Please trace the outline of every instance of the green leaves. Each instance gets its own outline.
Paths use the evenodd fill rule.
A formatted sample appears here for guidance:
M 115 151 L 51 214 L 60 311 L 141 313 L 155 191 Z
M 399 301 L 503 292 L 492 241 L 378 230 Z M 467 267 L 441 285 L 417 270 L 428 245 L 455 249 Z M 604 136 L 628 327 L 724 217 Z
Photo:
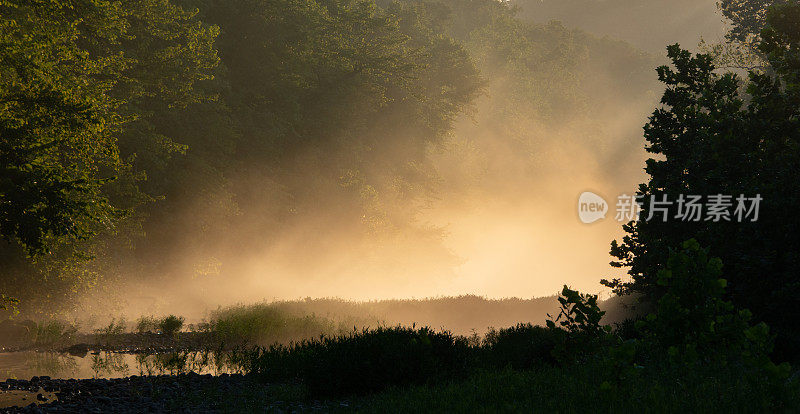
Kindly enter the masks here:
M 600 326 L 600 321 L 605 312 L 601 311 L 597 303 L 597 295 L 582 294 L 564 285 L 561 294 L 558 298 L 561 308 L 560 312 L 556 318 L 547 321 L 548 327 L 554 328 L 557 321 L 560 326 L 570 332 L 582 332 L 592 334 L 598 334 L 606 329 Z
M 658 350 L 662 348 L 673 361 L 683 357 L 684 362 L 700 359 L 726 361 L 743 361 L 750 364 L 762 364 L 771 350 L 771 339 L 767 325 L 762 322 L 754 326 L 749 325 L 752 315 L 748 310 L 735 311 L 732 303 L 723 299 L 724 291 L 728 281 L 719 277 L 722 265 L 718 258 L 709 258 L 707 249 L 703 249 L 695 239 L 682 243 L 682 249 L 672 250 L 666 268 L 660 272 L 659 283 L 666 290 L 659 300 L 656 311 L 637 323 L 637 329 L 643 333 L 643 341 Z
M 7 296 L 4 294 L 0 294 L 0 310 L 6 310 L 10 309 L 12 310 L 16 310 L 15 308 L 19 301 L 16 299 L 12 297 Z
M 114 61 L 91 60 L 74 42 L 80 34 L 75 22 L 60 18 L 55 6 L 43 3 L 38 5 L 0 5 L 0 31 L 0 61 L 6 62 L 0 80 L 0 103 L 4 108 L 0 118 L 0 234 L 3 238 L 17 240 L 33 254 L 42 254 L 65 240 L 87 238 L 97 231 L 92 222 L 102 221 L 116 213 L 99 192 L 105 177 L 100 176 L 100 170 L 118 164 L 114 139 L 109 136 L 110 128 L 115 125 L 114 102 L 107 97 L 108 83 L 90 81 L 93 77 L 103 75 L 114 65 Z
M 653 302 L 659 300 L 673 281 L 661 271 L 670 260 L 676 269 L 686 265 L 670 258 L 670 249 L 678 245 L 700 258 L 698 243 L 709 246 L 720 259 L 707 260 L 699 273 L 720 275 L 724 261 L 726 277 L 708 289 L 714 291 L 732 287 L 725 294 L 735 305 L 751 308 L 757 317 L 769 323 L 778 334 L 778 352 L 795 355 L 800 340 L 791 322 L 780 315 L 790 313 L 800 305 L 800 286 L 795 282 L 799 256 L 791 252 L 800 250 L 800 243 L 784 229 L 800 226 L 800 219 L 794 211 L 800 196 L 796 185 L 800 158 L 800 46 L 800 4 L 778 5 L 763 17 L 764 2 L 744 0 L 722 1 L 723 10 L 751 27 L 763 27 L 761 49 L 772 68 L 765 73 L 753 72 L 745 85 L 735 73 L 719 73 L 708 56 L 692 54 L 674 45 L 667 48 L 673 65 L 658 68 L 659 77 L 666 87 L 662 100 L 664 106 L 654 111 L 644 130 L 649 152 L 656 155 L 645 163 L 650 180 L 640 186 L 638 194 L 645 198 L 667 196 L 672 200 L 680 195 L 745 194 L 763 197 L 758 222 L 735 222 L 684 221 L 673 217 L 667 222 L 641 220 L 624 226 L 626 234 L 621 243 L 612 242 L 611 251 L 617 267 L 629 267 L 630 282 L 615 280 L 603 282 L 620 293 L 637 292 Z M 641 217 L 647 217 L 649 206 L 645 204 Z M 680 243 L 695 237 L 695 242 Z
M 560 312 L 556 318 L 548 314 L 549 320 L 545 321 L 549 330 L 561 333 L 558 337 L 560 340 L 552 352 L 555 359 L 560 362 L 564 363 L 591 357 L 614 337 L 609 326 L 602 326 L 600 322 L 605 312 L 600 309 L 597 303 L 597 295 L 582 294 L 577 291 L 571 289 L 565 285 L 558 299 L 561 306 Z
M 121 243 L 135 225 L 134 210 L 152 199 L 138 188 L 146 173 L 130 163 L 140 151 L 164 159 L 181 147 L 147 124 L 153 113 L 200 101 L 203 95 L 193 88 L 196 82 L 209 79 L 218 60 L 212 44 L 218 30 L 200 23 L 190 14 L 166 0 L 137 0 L 122 2 L 80 0 L 73 2 L 0 2 L 0 238 L 6 239 L 2 254 L 14 259 L 15 267 L 3 269 L 0 290 L 14 289 L 15 296 L 32 296 L 27 287 L 51 301 L 82 290 L 93 283 L 87 274 L 97 274 L 98 263 L 92 272 L 86 262 L 115 237 Z M 133 136 L 141 145 L 131 151 Z

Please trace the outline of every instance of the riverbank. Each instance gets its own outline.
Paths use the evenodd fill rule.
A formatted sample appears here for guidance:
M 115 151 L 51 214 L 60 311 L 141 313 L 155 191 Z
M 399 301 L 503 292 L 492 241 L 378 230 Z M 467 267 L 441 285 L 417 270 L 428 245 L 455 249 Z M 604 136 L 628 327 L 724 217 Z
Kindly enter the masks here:
M 239 374 L 214 376 L 190 373 L 172 376 L 134 376 L 118 379 L 57 380 L 46 377 L 35 377 L 29 380 L 8 380 L 0 383 L 0 392 L 7 393 L 12 391 L 27 393 L 29 400 L 20 402 L 23 406 L 0 408 L 2 413 L 102 413 L 181 412 L 204 413 L 235 412 L 291 412 L 330 411 L 349 407 L 348 401 L 324 402 L 301 398 L 300 390 L 293 386 L 265 384 L 256 380 L 253 376 Z M 56 398 L 50 400 L 49 394 Z

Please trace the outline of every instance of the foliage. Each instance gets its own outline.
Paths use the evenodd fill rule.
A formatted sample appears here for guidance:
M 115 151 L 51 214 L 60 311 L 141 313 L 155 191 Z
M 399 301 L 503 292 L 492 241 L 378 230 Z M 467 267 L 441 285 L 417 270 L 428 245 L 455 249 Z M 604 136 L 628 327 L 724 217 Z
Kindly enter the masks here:
M 94 286 L 109 261 L 86 261 L 98 254 L 109 255 L 120 245 L 129 245 L 142 219 L 137 209 L 154 199 L 140 187 L 146 174 L 131 162 L 143 151 L 164 158 L 171 150 L 170 140 L 147 125 L 154 112 L 199 101 L 201 94 L 193 88 L 195 83 L 207 79 L 218 60 L 212 46 L 217 30 L 199 23 L 191 14 L 164 0 L 139 0 L 122 2 L 81 0 L 72 2 L 3 1 L 0 5 L 0 114 L 0 252 L 8 266 L 3 269 L 0 290 L 13 290 L 20 299 L 47 297 L 49 305 L 75 300 L 71 296 Z M 131 146 L 134 137 L 139 144 Z
M 74 324 L 60 320 L 52 320 L 48 321 L 35 323 L 31 332 L 33 339 L 33 345 L 38 346 L 51 347 L 57 344 L 65 344 L 70 342 L 78 332 L 78 327 Z
M 546 364 L 553 364 L 557 362 L 554 356 L 555 347 L 563 341 L 563 337 L 554 329 L 528 324 L 519 324 L 515 326 L 498 330 L 492 329 L 487 333 L 483 341 L 481 354 L 487 366 L 502 368 L 507 366 L 517 370 L 526 370 Z
M 211 314 L 208 328 L 213 334 L 215 340 L 228 345 L 238 344 L 261 345 L 269 345 L 277 343 L 287 344 L 293 341 L 298 341 L 323 335 L 333 335 L 337 332 L 336 325 L 329 319 L 313 315 L 297 316 L 273 306 L 263 304 L 251 306 L 235 306 L 217 310 Z
M 18 299 L 6 296 L 5 294 L 0 294 L 0 310 L 9 310 L 14 311 L 19 301 Z
M 135 331 L 139 333 L 158 333 L 171 336 L 176 335 L 181 329 L 185 321 L 185 318 L 181 316 L 169 315 L 161 318 L 157 318 L 153 316 L 143 316 L 137 319 L 135 326 Z
M 607 330 L 599 324 L 605 312 L 600 310 L 597 301 L 597 295 L 583 294 L 577 291 L 571 289 L 565 285 L 558 299 L 561 307 L 560 312 L 555 319 L 547 320 L 547 327 L 551 329 L 556 329 L 556 322 L 563 329 L 571 333 L 576 333 L 581 332 L 596 336 Z
M 670 355 L 680 355 L 688 361 L 700 359 L 711 359 L 744 358 L 752 362 L 765 363 L 771 350 L 771 341 L 766 324 L 762 323 L 751 326 L 752 314 L 747 310 L 736 311 L 732 303 L 722 298 L 728 281 L 722 278 L 722 261 L 708 256 L 708 249 L 702 249 L 696 240 L 692 239 L 683 243 L 681 249 L 671 251 L 666 267 L 658 273 L 658 284 L 667 290 L 659 300 L 656 311 L 638 323 L 638 327 L 644 334 L 644 340 L 649 340 L 662 349 L 667 349 Z
M 122 2 L 81 0 L 74 2 L 2 2 L 4 53 L 14 53 L 1 68 L 0 94 L 24 94 L 28 106 L 8 105 L 6 124 L 28 142 L 7 141 L 4 129 L 0 154 L 12 154 L 14 181 L 0 181 L 0 197 L 21 198 L 14 203 L 0 202 L 0 213 L 19 223 L 0 223 L 6 241 L 0 243 L 0 260 L 7 264 L 0 274 L 0 290 L 22 300 L 19 310 L 49 315 L 78 306 L 76 298 L 89 291 L 112 304 L 119 302 L 114 289 L 125 282 L 177 277 L 201 291 L 219 282 L 214 274 L 240 275 L 240 257 L 264 252 L 303 226 L 325 223 L 328 233 L 297 241 L 309 250 L 324 251 L 344 233 L 350 241 L 354 266 L 405 278 L 387 258 L 423 255 L 444 274 L 458 261 L 442 242 L 443 230 L 423 224 L 418 215 L 459 184 L 444 180 L 451 173 L 430 158 L 431 151 L 450 153 L 473 140 L 484 157 L 501 137 L 518 153 L 536 153 L 542 139 L 541 124 L 557 127 L 577 118 L 593 126 L 605 118 L 603 102 L 622 96 L 640 100 L 651 83 L 647 71 L 653 60 L 622 43 L 593 37 L 556 24 L 539 25 L 523 22 L 509 4 L 492 0 L 396 1 L 135 0 Z M 477 126 L 456 132 L 457 120 L 472 116 L 479 98 L 484 100 Z M 600 86 L 589 77 L 620 66 L 626 74 Z M 300 261 L 298 273 L 314 274 L 313 261 Z M 29 258 L 39 240 L 43 255 Z M 13 74 L 19 67 L 29 71 L 27 79 Z M 592 132 L 597 143 L 605 137 Z
M 142 316 L 137 319 L 135 326 L 135 331 L 139 333 L 153 333 L 157 332 L 158 328 L 158 321 L 155 317 L 151 316 Z
M 722 68 L 732 68 L 757 71 L 768 70 L 769 64 L 765 56 L 759 49 L 759 45 L 762 40 L 761 33 L 766 26 L 768 10 L 774 6 L 791 2 L 793 0 L 721 0 L 716 3 L 721 12 L 730 22 L 729 29 L 726 35 L 726 41 L 710 45 L 701 41 L 701 50 L 714 57 L 715 64 Z
M 117 318 L 112 318 L 108 325 L 95 330 L 96 333 L 108 336 L 113 335 L 118 335 L 124 333 L 126 329 L 127 324 L 124 318 L 116 319 Z
M 764 380 L 762 376 L 744 375 L 734 367 L 694 367 L 690 369 L 668 369 L 647 371 L 635 381 L 622 383 L 620 389 L 612 390 L 602 387 L 605 366 L 597 361 L 564 367 L 542 366 L 528 371 L 500 370 L 482 371 L 462 380 L 431 385 L 395 388 L 356 400 L 352 404 L 361 412 L 385 413 L 418 412 L 581 412 L 589 411 L 600 413 L 637 412 L 701 412 L 716 413 L 739 412 L 793 412 L 800 409 L 797 384 L 775 386 L 774 382 Z
M 176 335 L 181 329 L 185 321 L 185 318 L 181 316 L 180 317 L 173 315 L 169 315 L 159 320 L 158 327 L 160 332 L 165 335 L 172 336 Z
M 546 322 L 548 329 L 559 333 L 560 339 L 553 351 L 553 355 L 558 362 L 565 363 L 585 359 L 594 356 L 602 346 L 606 343 L 611 331 L 611 326 L 599 324 L 605 312 L 600 309 L 597 302 L 597 295 L 582 294 L 577 291 L 570 289 L 565 285 L 558 299 L 561 307 L 559 314 Z
M 731 21 L 732 26 L 727 36 L 729 39 L 741 42 L 752 42 L 754 38 L 758 38 L 762 30 L 767 25 L 767 11 L 771 6 L 784 4 L 792 2 L 789 0 L 719 0 L 718 6 L 724 16 Z
M 762 198 L 757 222 L 713 221 L 679 221 L 673 204 L 668 223 L 657 219 L 632 222 L 623 227 L 627 233 L 621 243 L 613 241 L 611 251 L 616 260 L 613 266 L 628 267 L 632 281 L 613 280 L 604 282 L 620 293 L 638 292 L 644 295 L 646 300 L 657 301 L 664 291 L 656 276 L 667 261 L 670 248 L 694 236 L 701 244 L 710 246 L 714 255 L 719 256 L 726 265 L 726 274 L 732 288 L 727 293 L 736 307 L 752 309 L 756 319 L 767 322 L 778 335 L 776 351 L 788 357 L 800 342 L 800 335 L 792 323 L 783 316 L 799 305 L 800 285 L 796 279 L 798 240 L 785 230 L 800 226 L 794 210 L 800 196 L 793 183 L 797 181 L 798 145 L 799 140 L 797 75 L 799 67 L 793 57 L 797 46 L 797 25 L 792 24 L 799 6 L 793 5 L 771 14 L 762 49 L 776 70 L 775 74 L 752 74 L 745 97 L 740 95 L 741 80 L 734 74 L 716 74 L 710 57 L 706 55 L 693 56 L 676 45 L 668 49 L 675 69 L 664 66 L 658 69 L 660 80 L 668 86 L 662 100 L 664 107 L 655 111 L 645 127 L 645 137 L 649 143 L 647 150 L 658 157 L 647 160 L 646 172 L 651 176 L 649 182 L 641 185 L 637 194 L 645 200 L 667 196 L 674 201 L 682 194 L 706 196 L 721 194 Z M 649 217 L 650 207 L 647 202 L 643 205 L 642 217 Z
M 0 220 L 0 236 L 8 240 L 17 240 L 32 253 L 44 252 L 51 241 L 63 238 L 86 238 L 94 232 L 93 224 L 111 221 L 116 211 L 102 194 L 102 184 L 111 177 L 105 170 L 115 171 L 120 164 L 111 130 L 121 121 L 114 111 L 118 104 L 107 95 L 112 85 L 100 80 L 116 71 L 124 63 L 119 59 L 94 58 L 74 41 L 82 35 L 77 18 L 69 18 L 71 5 L 55 3 L 3 2 L 0 6 L 0 44 L 2 67 L 0 78 L 0 137 Z M 99 13 L 111 36 L 119 36 L 119 17 L 89 3 L 87 13 Z
M 691 239 L 681 244 L 681 249 L 671 249 L 665 268 L 658 272 L 658 282 L 665 290 L 653 312 L 634 324 L 639 334 L 634 338 L 625 340 L 619 339 L 606 348 L 602 362 L 605 366 L 603 387 L 612 392 L 620 392 L 626 382 L 638 382 L 649 372 L 663 370 L 668 371 L 735 367 L 743 375 L 758 377 L 770 385 L 773 396 L 778 399 L 785 398 L 788 390 L 787 379 L 791 370 L 788 362 L 777 365 L 769 358 L 772 347 L 772 338 L 766 323 L 751 324 L 752 314 L 747 310 L 736 310 L 731 302 L 723 299 L 728 281 L 721 278 L 722 263 L 719 258 L 710 257 L 707 249 L 702 249 L 696 240 Z
M 253 371 L 266 381 L 283 381 L 300 380 L 312 395 L 324 397 L 368 393 L 381 390 L 391 386 L 428 383 L 464 375 L 470 356 L 470 352 L 466 339 L 452 336 L 449 332 L 435 332 L 427 328 L 416 329 L 404 327 L 388 328 L 384 327 L 369 331 L 356 331 L 351 334 L 300 342 L 287 347 L 280 345 L 262 349 L 253 358 Z

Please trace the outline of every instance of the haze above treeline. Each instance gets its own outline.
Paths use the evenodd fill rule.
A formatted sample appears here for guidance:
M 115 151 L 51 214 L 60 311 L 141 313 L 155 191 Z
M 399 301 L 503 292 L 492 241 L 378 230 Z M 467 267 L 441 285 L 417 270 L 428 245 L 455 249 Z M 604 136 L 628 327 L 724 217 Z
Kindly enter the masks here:
M 21 96 L 46 96 L 59 103 L 54 110 L 41 110 L 41 102 L 20 100 L 5 108 L 3 129 L 32 150 L 12 159 L 39 180 L 15 193 L 23 201 L 3 210 L 0 293 L 19 299 L 18 309 L 27 314 L 49 315 L 61 312 L 158 312 L 168 309 L 202 310 L 230 303 L 305 297 L 337 297 L 360 300 L 473 294 L 490 297 L 535 297 L 555 294 L 564 283 L 587 292 L 600 291 L 599 278 L 610 276 L 608 243 L 621 235 L 620 224 L 612 220 L 589 227 L 578 222 L 574 207 L 579 193 L 588 189 L 611 197 L 633 190 L 644 179 L 642 126 L 662 95 L 654 68 L 666 62 L 666 44 L 678 43 L 693 50 L 701 39 L 719 43 L 726 29 L 713 1 L 496 1 L 486 0 L 370 2 L 225 0 L 197 1 L 141 0 L 121 3 L 77 1 L 72 9 L 46 4 L 1 7 L 8 58 L 35 56 L 14 67 L 4 62 L 0 90 L 22 89 Z M 9 226 L 15 216 L 25 227 Z M 30 42 L 20 34 L 35 33 Z

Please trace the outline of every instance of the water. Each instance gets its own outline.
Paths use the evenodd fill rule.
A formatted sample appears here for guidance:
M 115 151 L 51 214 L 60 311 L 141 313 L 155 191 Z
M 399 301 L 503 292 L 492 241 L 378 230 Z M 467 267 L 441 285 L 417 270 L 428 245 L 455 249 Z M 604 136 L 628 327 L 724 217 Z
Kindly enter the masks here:
M 39 393 L 46 396 L 49 401 L 56 401 L 57 399 L 54 393 L 50 393 L 40 390 L 40 392 L 16 391 L 0 391 L 0 409 L 18 406 L 23 407 L 32 403 L 37 405 L 40 404 L 36 397 Z
M 133 375 L 148 375 L 177 374 L 191 372 L 216 375 L 224 373 L 242 373 L 241 365 L 231 360 L 230 356 L 210 351 L 185 351 L 154 354 L 137 354 L 110 352 L 89 353 L 83 356 L 78 356 L 61 353 L 49 352 L 23 351 L 0 353 L 0 382 L 9 379 L 29 379 L 34 376 L 48 376 L 55 379 L 121 378 Z

